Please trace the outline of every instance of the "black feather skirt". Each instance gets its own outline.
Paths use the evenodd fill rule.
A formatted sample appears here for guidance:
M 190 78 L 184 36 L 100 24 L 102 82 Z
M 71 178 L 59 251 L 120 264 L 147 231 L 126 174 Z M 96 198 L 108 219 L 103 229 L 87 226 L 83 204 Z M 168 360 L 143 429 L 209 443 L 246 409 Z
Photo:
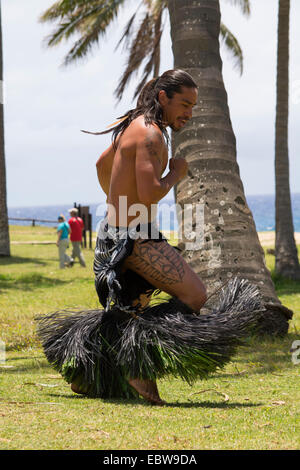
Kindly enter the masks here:
M 258 289 L 246 280 L 234 278 L 219 293 L 215 304 L 207 314 L 196 314 L 186 305 L 174 298 L 164 301 L 156 301 L 148 307 L 132 306 L 132 301 L 138 298 L 141 293 L 157 293 L 156 288 L 132 271 L 122 272 L 122 263 L 132 252 L 134 240 L 128 233 L 122 238 L 120 234 L 103 237 L 107 230 L 105 225 L 97 242 L 94 265 L 96 289 L 101 303 L 105 308 L 85 311 L 60 311 L 38 318 L 37 332 L 49 363 L 60 372 L 68 383 L 75 383 L 78 389 L 92 397 L 109 398 L 134 398 L 137 393 L 128 383 L 128 379 L 135 378 L 154 380 L 169 375 L 179 377 L 191 384 L 198 379 L 203 379 L 229 362 L 236 350 L 255 329 L 265 310 Z M 162 234 L 160 238 L 154 237 L 159 243 L 163 238 Z

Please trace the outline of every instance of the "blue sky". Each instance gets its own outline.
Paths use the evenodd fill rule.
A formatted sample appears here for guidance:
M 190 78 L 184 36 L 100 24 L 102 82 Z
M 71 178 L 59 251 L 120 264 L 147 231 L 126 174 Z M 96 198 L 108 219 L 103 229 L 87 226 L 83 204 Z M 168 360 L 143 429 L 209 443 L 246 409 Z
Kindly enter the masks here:
M 38 23 L 38 17 L 55 0 L 2 0 L 2 18 L 4 61 L 4 104 L 8 207 L 77 203 L 95 203 L 104 201 L 104 195 L 98 184 L 95 169 L 95 163 L 99 155 L 110 144 L 110 136 L 92 136 L 81 133 L 79 129 L 98 130 L 103 129 L 132 106 L 132 97 L 138 78 L 133 80 L 122 101 L 117 104 L 113 96 L 126 56 L 122 50 L 114 50 L 127 20 L 139 1 L 131 0 L 130 8 L 121 12 L 120 21 L 114 23 L 99 48 L 95 47 L 91 56 L 86 60 L 68 68 L 59 67 L 71 43 L 47 50 L 42 41 L 50 32 L 53 26 Z M 244 73 L 242 77 L 233 69 L 233 62 L 222 47 L 221 52 L 223 63 L 223 73 L 233 127 L 237 140 L 237 159 L 246 194 L 274 194 L 274 145 L 277 12 L 277 0 L 251 0 L 252 12 L 250 19 L 245 18 L 225 0 L 220 0 L 223 21 L 238 37 L 244 53 Z M 291 9 L 289 156 L 290 160 L 290 183 L 292 192 L 300 192 L 300 62 L 299 51 L 300 30 L 296 26 L 300 16 L 300 1 L 291 0 Z M 174 66 L 167 23 L 163 39 L 161 72 Z

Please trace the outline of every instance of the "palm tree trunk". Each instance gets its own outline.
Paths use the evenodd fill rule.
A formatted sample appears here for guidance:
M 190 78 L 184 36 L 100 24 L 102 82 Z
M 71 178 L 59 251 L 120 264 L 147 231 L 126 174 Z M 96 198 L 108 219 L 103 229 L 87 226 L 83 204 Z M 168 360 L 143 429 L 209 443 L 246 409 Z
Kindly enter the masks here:
M 277 95 L 276 118 L 275 159 L 276 203 L 275 201 L 276 217 L 275 263 L 275 269 L 277 273 L 285 277 L 293 279 L 300 279 L 300 270 L 296 245 L 294 235 L 294 230 L 292 214 L 289 179 L 288 131 L 289 88 L 289 26 L 290 0 L 279 0 L 278 23 L 277 77 Z
M 236 141 L 231 122 L 227 101 L 227 95 L 223 81 L 219 42 L 220 22 L 220 11 L 219 0 L 169 0 L 168 5 L 170 16 L 172 44 L 174 57 L 174 66 L 185 70 L 192 75 L 199 87 L 199 96 L 193 119 L 178 133 L 173 133 L 172 147 L 175 157 L 185 157 L 189 165 L 189 175 L 176 186 L 176 202 L 183 208 L 184 204 L 202 204 L 204 208 L 204 242 L 201 250 L 184 251 L 184 256 L 206 285 L 209 295 L 232 276 L 245 277 L 260 287 L 267 307 L 265 318 L 261 325 L 261 332 L 284 335 L 288 329 L 288 319 L 292 317 L 292 312 L 281 304 L 276 294 L 270 273 L 265 264 L 263 250 L 260 245 L 252 214 L 247 204 L 236 158 Z M 191 223 L 194 229 L 196 219 L 192 218 Z M 187 241 L 183 233 L 183 242 Z
M 3 104 L 3 100 L 4 99 L 0 99 L 0 256 L 10 256 L 10 245 L 9 240 L 8 219 L 7 210 L 6 193 L 6 179 L 5 158 L 4 135 L 4 127 Z M 0 6 L 0 85 L 2 88 L 3 82 L 3 71 L 2 48 L 2 39 L 1 16 L 1 3 Z M 0 92 L 0 96 L 3 97 L 3 93 Z

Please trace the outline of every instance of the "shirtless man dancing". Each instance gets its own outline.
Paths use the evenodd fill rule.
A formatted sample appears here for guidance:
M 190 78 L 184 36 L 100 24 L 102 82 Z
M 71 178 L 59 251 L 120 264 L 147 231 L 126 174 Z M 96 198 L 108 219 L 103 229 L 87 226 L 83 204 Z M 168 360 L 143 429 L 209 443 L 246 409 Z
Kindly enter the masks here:
M 145 223 L 151 223 L 151 205 L 158 203 L 170 190 L 173 186 L 186 176 L 189 167 L 183 158 L 169 159 L 169 173 L 162 177 L 168 163 L 168 151 L 166 143 L 166 130 L 168 126 L 174 131 L 180 130 L 192 116 L 192 109 L 196 105 L 198 93 L 197 86 L 190 75 L 181 70 L 171 70 L 166 72 L 157 79 L 151 80 L 142 90 L 135 109 L 129 112 L 125 118 L 113 129 L 113 144 L 103 152 L 96 164 L 99 182 L 107 197 L 108 208 L 107 221 L 110 226 L 128 227 L 137 216 L 124 213 L 120 204 L 120 196 L 126 196 L 128 209 L 135 204 L 143 204 L 149 214 Z M 140 237 L 134 241 L 132 253 L 124 261 L 123 270 L 130 269 L 145 279 L 153 286 L 177 298 L 196 312 L 200 311 L 206 300 L 206 289 L 201 280 L 180 255 L 166 240 L 157 241 L 147 240 L 146 245 Z M 155 404 L 162 404 L 155 381 L 132 378 L 128 382 L 142 397 Z M 137 299 L 144 304 L 145 297 Z M 170 260 L 172 260 L 172 269 L 170 269 Z
M 102 308 L 70 313 L 64 310 L 52 313 L 40 319 L 38 333 L 49 361 L 71 385 L 73 392 L 101 398 L 134 398 L 137 393 L 153 404 L 164 405 L 159 395 L 155 378 L 171 374 L 179 376 L 188 382 L 203 378 L 228 362 L 244 336 L 250 334 L 265 313 L 265 308 L 258 288 L 244 279 L 236 278 L 229 281 L 215 307 L 205 314 L 197 315 L 207 299 L 205 286 L 180 255 L 177 249 L 171 246 L 155 226 L 151 206 L 163 198 L 173 186 L 187 175 L 187 162 L 183 159 L 170 159 L 167 175 L 162 177 L 168 164 L 168 153 L 166 143 L 168 125 L 174 131 L 180 130 L 192 116 L 192 110 L 197 102 L 197 86 L 190 75 L 180 70 L 171 70 L 146 84 L 138 99 L 137 105 L 112 127 L 113 143 L 100 157 L 97 163 L 97 171 L 100 184 L 107 195 L 108 213 L 101 223 L 96 243 L 94 265 L 96 291 Z M 168 293 L 172 298 L 146 306 L 157 289 Z M 136 207 L 143 217 L 136 218 Z M 125 198 L 127 209 L 122 206 Z

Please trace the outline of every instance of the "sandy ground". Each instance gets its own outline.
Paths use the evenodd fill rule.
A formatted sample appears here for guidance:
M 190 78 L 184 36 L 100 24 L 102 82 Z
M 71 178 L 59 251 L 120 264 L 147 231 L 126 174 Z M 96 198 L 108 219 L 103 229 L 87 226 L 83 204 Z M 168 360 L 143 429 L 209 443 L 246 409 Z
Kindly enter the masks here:
M 261 245 L 267 247 L 275 247 L 275 231 L 266 231 L 264 232 L 258 232 L 258 235 Z M 294 233 L 296 244 L 300 244 L 300 232 L 296 232 Z M 163 231 L 164 234 L 168 239 L 171 233 L 168 231 Z
M 269 231 L 267 232 L 258 232 L 259 239 L 262 246 L 273 246 L 274 248 L 275 242 L 275 232 L 273 231 Z M 296 244 L 300 244 L 300 232 L 295 232 L 294 234 L 296 242 Z

